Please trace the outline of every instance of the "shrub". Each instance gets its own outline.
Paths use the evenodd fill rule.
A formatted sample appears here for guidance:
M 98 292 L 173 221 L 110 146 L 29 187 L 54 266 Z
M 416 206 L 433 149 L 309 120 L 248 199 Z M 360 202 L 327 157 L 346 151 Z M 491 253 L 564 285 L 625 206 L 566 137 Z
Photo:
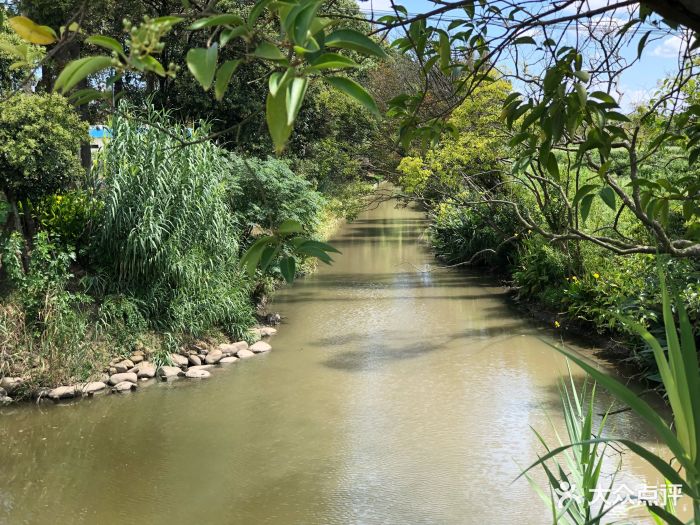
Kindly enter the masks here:
M 219 328 L 240 337 L 253 321 L 248 284 L 238 267 L 239 242 L 232 204 L 233 196 L 240 192 L 236 175 L 241 168 L 242 160 L 232 163 L 227 152 L 205 140 L 182 148 L 181 141 L 195 140 L 207 132 L 205 128 L 193 132 L 184 127 L 170 124 L 167 113 L 149 108 L 143 116 L 146 125 L 131 120 L 133 108 L 123 106 L 112 122 L 113 137 L 105 149 L 101 164 L 105 187 L 102 199 L 104 203 L 93 249 L 95 259 L 109 277 L 109 291 L 126 295 L 136 300 L 150 325 L 158 329 L 197 335 Z
M 498 266 L 502 268 L 513 262 L 516 254 L 515 238 L 509 242 L 517 228 L 517 221 L 510 209 L 501 207 L 495 210 L 490 209 L 481 211 L 476 208 L 470 208 L 447 204 L 440 204 L 431 215 L 430 233 L 432 242 L 438 256 L 451 263 L 469 260 L 478 253 L 488 249 L 496 250 L 496 253 L 487 252 L 473 262 Z
M 87 138 L 87 126 L 83 123 L 63 96 L 52 94 L 33 94 L 19 93 L 0 103 L 0 186 L 11 204 L 36 200 L 66 187 L 69 182 L 80 174 L 82 170 L 78 155 L 81 140 Z
M 256 225 L 266 229 L 275 227 L 285 220 L 296 220 L 309 231 L 315 230 L 319 223 L 320 213 L 325 202 L 323 196 L 314 190 L 310 182 L 295 174 L 285 161 L 272 158 L 265 160 L 232 156 L 230 162 L 230 172 L 240 190 L 236 192 L 233 202 L 237 223 L 243 231 L 249 231 Z

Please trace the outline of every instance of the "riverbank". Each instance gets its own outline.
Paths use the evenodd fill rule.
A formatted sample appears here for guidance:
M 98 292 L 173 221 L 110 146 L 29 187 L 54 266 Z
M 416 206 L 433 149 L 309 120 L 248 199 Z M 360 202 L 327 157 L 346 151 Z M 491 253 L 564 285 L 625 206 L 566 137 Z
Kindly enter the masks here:
M 259 326 L 250 331 L 250 337 L 256 341 L 251 344 L 244 340 L 230 343 L 213 344 L 204 340 L 188 345 L 165 357 L 167 364 L 162 364 L 163 357 L 147 349 L 137 349 L 127 357 L 114 357 L 98 379 L 81 383 L 70 384 L 53 387 L 41 386 L 28 390 L 22 377 L 0 377 L 0 404 L 12 404 L 14 396 L 20 400 L 31 398 L 39 403 L 45 400 L 56 401 L 93 396 L 95 394 L 131 392 L 144 382 L 154 380 L 170 381 L 182 378 L 199 380 L 210 378 L 212 369 L 235 363 L 271 351 L 273 346 L 262 340 L 277 334 L 277 328 L 266 326 Z

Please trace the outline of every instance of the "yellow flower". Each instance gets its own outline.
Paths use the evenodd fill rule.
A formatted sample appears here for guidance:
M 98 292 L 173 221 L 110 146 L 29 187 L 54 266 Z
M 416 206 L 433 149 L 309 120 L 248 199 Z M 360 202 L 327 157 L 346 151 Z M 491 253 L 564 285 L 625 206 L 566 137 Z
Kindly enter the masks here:
M 593 275 L 594 279 L 599 279 L 600 277 L 600 275 L 596 272 L 595 272 L 591 275 Z
M 572 276 L 572 281 L 577 282 L 578 280 L 576 276 Z
M 559 328 L 560 326 L 560 325 L 559 321 L 555 321 L 554 324 L 555 328 Z

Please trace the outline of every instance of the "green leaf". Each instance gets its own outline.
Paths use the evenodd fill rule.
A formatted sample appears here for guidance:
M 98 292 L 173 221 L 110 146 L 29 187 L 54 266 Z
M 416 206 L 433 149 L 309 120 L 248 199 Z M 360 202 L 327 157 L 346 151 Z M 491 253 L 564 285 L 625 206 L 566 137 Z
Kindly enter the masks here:
M 124 55 L 124 50 L 121 44 L 115 39 L 111 37 L 99 35 L 94 35 L 96 36 L 91 36 L 86 39 L 87 43 L 112 51 L 122 56 Z
M 354 50 L 366 55 L 371 55 L 383 58 L 387 56 L 385 51 L 375 42 L 372 39 L 361 33 L 350 29 L 342 29 L 332 32 L 325 40 L 325 46 L 331 48 L 338 48 Z
M 574 71 L 573 74 L 574 76 L 583 82 L 586 83 L 590 80 L 590 75 L 589 73 L 585 71 L 580 70 L 578 71 Z
M 642 37 L 638 43 L 637 50 L 637 58 L 640 59 L 644 48 L 648 39 L 651 34 L 651 31 L 647 31 Z
M 615 100 L 612 96 L 605 92 L 601 91 L 596 91 L 591 93 L 590 92 L 590 97 L 595 98 L 602 101 L 606 103 L 613 104 L 617 107 L 617 104 Z
M 591 206 L 594 196 L 594 195 L 590 194 L 585 196 L 581 199 L 580 206 L 580 212 L 582 220 L 585 223 L 589 215 Z
M 440 66 L 441 70 L 444 72 L 448 70 L 451 60 L 451 50 L 449 36 L 445 31 L 440 31 L 439 36 L 439 44 Z
M 599 190 L 599 195 L 606 205 L 614 211 L 616 210 L 616 195 L 614 190 L 609 186 L 605 186 Z
M 332 86 L 348 95 L 356 100 L 371 112 L 379 117 L 380 113 L 375 101 L 372 97 L 364 88 L 354 81 L 344 77 L 325 77 L 324 80 Z
M 559 169 L 558 162 L 554 153 L 550 152 L 548 155 L 546 164 L 547 170 L 554 180 L 558 182 L 560 181 L 560 174 Z
M 310 66 L 307 69 L 307 71 L 319 71 L 327 69 L 356 68 L 360 66 L 356 62 L 349 58 L 335 53 L 323 53 L 312 61 Z
M 600 186 L 592 184 L 587 184 L 580 187 L 576 193 L 573 201 L 573 205 L 576 206 L 581 199 L 586 195 L 597 189 Z
M 112 58 L 105 56 L 90 56 L 70 62 L 59 75 L 54 84 L 54 90 L 65 93 L 90 75 L 109 67 L 112 65 Z
M 287 125 L 293 128 L 294 123 L 298 114 L 304 99 L 308 83 L 308 79 L 305 77 L 295 77 L 290 84 L 288 92 L 287 111 Z
M 214 43 L 210 48 L 194 48 L 189 50 L 186 56 L 187 65 L 191 73 L 206 92 L 211 86 L 215 75 L 218 56 L 218 44 Z
M 220 39 L 219 41 L 222 49 L 228 42 L 234 38 L 242 37 L 246 38 L 250 32 L 246 26 L 238 26 L 230 29 L 224 29 L 221 33 Z
M 532 36 L 523 36 L 515 39 L 513 42 L 514 45 L 522 45 L 526 44 L 531 45 L 536 45 L 536 42 Z
M 294 233 L 299 233 L 303 232 L 303 228 L 302 224 L 298 221 L 289 219 L 282 222 L 277 230 L 281 234 L 286 235 Z
M 582 107 L 585 107 L 587 99 L 587 91 L 585 87 L 580 83 L 576 83 L 575 85 L 575 89 Z
M 261 272 L 265 272 L 271 263 L 275 258 L 278 254 L 282 247 L 278 244 L 268 245 L 263 249 L 259 265 Z
M 279 264 L 281 272 L 287 283 L 291 284 L 294 279 L 296 271 L 296 265 L 294 257 L 289 256 L 282 259 Z
M 278 154 L 282 152 L 291 133 L 292 127 L 287 122 L 287 88 L 278 89 L 276 93 L 269 92 L 266 99 L 266 119 L 268 127 L 275 149 Z
M 252 277 L 255 275 L 255 271 L 265 249 L 270 243 L 274 242 L 274 237 L 270 236 L 263 236 L 254 242 L 244 254 L 240 261 L 240 265 L 246 268 L 248 275 Z
M 229 60 L 225 62 L 219 68 L 216 75 L 215 88 L 215 98 L 218 100 L 222 100 L 226 92 L 228 85 L 233 74 L 241 63 L 240 59 L 236 60 Z
M 308 239 L 302 239 L 300 243 L 298 243 L 297 248 L 303 245 L 313 247 L 317 249 L 321 250 L 325 252 L 329 252 L 341 254 L 341 252 L 330 244 L 319 241 Z
M 24 16 L 15 16 L 8 19 L 8 24 L 18 36 L 27 42 L 38 45 L 48 45 L 57 41 L 57 36 L 54 30 L 47 26 L 37 24 L 30 19 Z
M 221 14 L 205 18 L 200 19 L 191 24 L 189 29 L 196 30 L 206 27 L 222 25 L 229 25 L 238 26 L 244 23 L 243 19 L 239 16 L 234 14 Z
M 256 56 L 260 58 L 276 61 L 286 61 L 286 57 L 278 47 L 271 43 L 267 41 L 262 41 L 257 47 L 253 53 Z

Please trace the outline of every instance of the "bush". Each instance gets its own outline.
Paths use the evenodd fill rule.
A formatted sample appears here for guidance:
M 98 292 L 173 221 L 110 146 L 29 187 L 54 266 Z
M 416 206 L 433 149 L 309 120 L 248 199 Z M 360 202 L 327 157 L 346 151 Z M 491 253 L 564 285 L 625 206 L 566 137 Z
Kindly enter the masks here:
M 486 252 L 474 262 L 503 268 L 514 261 L 517 246 L 514 239 L 510 240 L 516 230 L 517 220 L 510 209 L 502 207 L 482 213 L 478 209 L 440 203 L 431 215 L 430 236 L 437 255 L 451 264 L 471 259 L 476 254 L 484 250 L 493 249 L 496 253 Z
M 84 190 L 74 190 L 65 193 L 47 196 L 38 201 L 35 207 L 39 228 L 58 238 L 64 245 L 79 249 L 87 241 L 91 226 L 99 212 L 100 202 L 91 198 Z
M 80 141 L 87 138 L 87 128 L 63 96 L 52 94 L 33 94 L 19 93 L 0 103 L 0 187 L 11 202 L 23 202 L 28 199 L 36 200 L 66 187 L 68 183 L 82 172 L 78 154 Z
M 325 202 L 323 196 L 314 190 L 310 182 L 295 174 L 285 161 L 272 158 L 265 160 L 235 156 L 230 159 L 230 177 L 235 177 L 235 183 L 240 190 L 235 192 L 233 203 L 235 218 L 242 231 L 248 232 L 257 226 L 267 229 L 274 228 L 284 221 L 291 219 L 300 222 L 307 231 L 314 231 L 319 224 L 320 214 Z
M 151 327 L 198 336 L 218 327 L 240 338 L 253 321 L 249 295 L 250 285 L 238 268 L 239 236 L 234 213 L 241 214 L 232 205 L 235 195 L 240 195 L 237 175 L 242 169 L 242 159 L 230 160 L 228 152 L 207 141 L 183 147 L 173 136 L 185 141 L 199 138 L 208 131 L 204 128 L 193 132 L 185 127 L 170 124 L 167 113 L 150 108 L 143 116 L 147 125 L 130 120 L 131 107 L 123 106 L 112 122 L 113 135 L 100 162 L 105 188 L 93 253 L 96 261 L 108 277 L 108 292 L 123 294 L 136 300 Z M 170 132 L 166 135 L 160 130 L 165 128 Z

